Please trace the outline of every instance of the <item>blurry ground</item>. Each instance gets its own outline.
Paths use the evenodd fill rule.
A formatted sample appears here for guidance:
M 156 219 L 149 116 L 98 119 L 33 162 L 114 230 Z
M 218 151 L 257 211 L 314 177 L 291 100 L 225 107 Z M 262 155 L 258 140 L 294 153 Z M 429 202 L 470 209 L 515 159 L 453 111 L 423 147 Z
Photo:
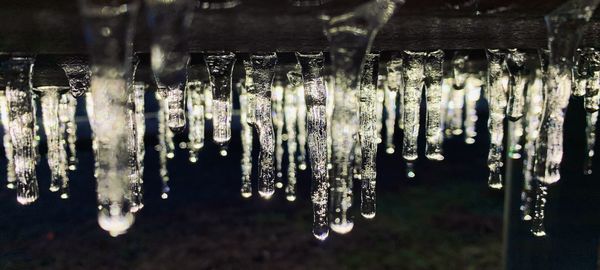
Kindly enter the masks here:
M 129 269 L 421 269 L 501 269 L 502 192 L 489 191 L 485 179 L 485 148 L 480 145 L 466 147 L 459 140 L 447 142 L 447 159 L 440 163 L 421 161 L 417 164 L 417 178 L 410 180 L 404 177 L 405 170 L 399 154 L 379 156 L 378 166 L 377 215 L 374 220 L 364 220 L 354 208 L 355 228 L 349 235 L 332 234 L 324 243 L 312 238 L 308 171 L 299 174 L 299 194 L 297 202 L 286 202 L 281 189 L 269 203 L 258 199 L 256 193 L 252 199 L 242 199 L 239 193 L 240 170 L 239 140 L 234 140 L 229 157 L 221 158 L 210 142 L 196 165 L 188 164 L 186 151 L 180 150 L 169 164 L 172 191 L 168 200 L 161 200 L 159 195 L 158 156 L 148 143 L 146 156 L 145 195 L 145 208 L 137 215 L 135 224 L 127 234 L 113 239 L 96 224 L 95 187 L 92 175 L 93 164 L 89 146 L 83 142 L 80 148 L 80 167 L 71 177 L 71 199 L 64 201 L 47 191 L 49 178 L 44 158 L 38 171 L 42 193 L 40 199 L 32 206 L 18 206 L 13 191 L 1 189 L 0 197 L 0 270 L 23 269 L 92 269 L 96 270 Z

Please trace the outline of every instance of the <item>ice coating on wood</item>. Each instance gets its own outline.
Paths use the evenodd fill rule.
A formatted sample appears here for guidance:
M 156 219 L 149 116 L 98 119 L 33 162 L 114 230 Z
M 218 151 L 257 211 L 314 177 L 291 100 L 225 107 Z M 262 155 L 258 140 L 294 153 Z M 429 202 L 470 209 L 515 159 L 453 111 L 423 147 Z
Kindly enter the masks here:
M 422 92 L 425 77 L 424 70 L 425 58 L 427 57 L 427 53 L 423 52 L 405 51 L 404 73 L 405 81 L 404 100 L 402 113 L 404 114 L 404 127 L 403 150 L 402 154 L 404 159 L 412 162 L 418 158 L 417 145 L 417 141 L 420 124 L 420 108 Z
M 70 93 L 75 97 L 79 97 L 85 94 L 89 90 L 90 84 L 91 70 L 90 72 L 89 62 L 86 58 L 73 56 L 74 57 L 66 57 L 60 62 L 60 66 L 64 71 L 69 83 L 70 87 Z
M 68 166 L 67 162 L 66 141 L 64 138 L 64 126 L 60 118 L 60 98 L 63 92 L 68 91 L 60 87 L 49 86 L 37 88 L 41 93 L 41 103 L 43 124 L 46 135 L 48 148 L 47 159 L 51 174 L 51 179 L 50 190 L 54 192 L 59 191 L 60 197 L 64 199 L 68 198 L 68 183 L 69 181 L 67 173 Z
M 187 104 L 188 124 L 189 156 L 188 158 L 191 163 L 197 163 L 198 153 L 204 146 L 205 119 L 204 114 L 204 105 L 203 84 L 199 81 L 193 81 L 188 83 L 187 88 Z
M 30 57 L 13 57 L 4 63 L 7 84 L 6 91 L 6 95 L 8 106 L 8 128 L 11 138 L 14 155 L 15 172 L 16 176 L 17 200 L 20 204 L 29 204 L 37 200 L 39 193 L 39 189 L 35 169 L 36 164 L 35 135 L 35 129 L 34 125 L 35 113 L 32 96 L 32 91 L 30 81 L 32 73 L 34 59 Z
M 488 128 L 490 136 L 490 147 L 488 157 L 488 167 L 490 171 L 488 184 L 491 188 L 498 189 L 502 188 L 503 184 L 502 170 L 504 165 L 503 158 L 503 154 L 504 148 L 503 144 L 504 134 L 504 121 L 506 114 L 507 99 L 509 80 L 507 73 L 505 62 L 506 54 L 500 50 L 494 49 L 488 49 L 486 52 L 488 64 L 487 98 L 489 106 L 490 114 L 488 121 Z
M 277 62 L 277 57 L 275 53 L 269 54 L 255 54 L 250 56 L 250 60 L 252 65 L 252 78 L 254 86 L 247 92 L 255 102 L 254 115 L 254 121 L 253 126 L 258 132 L 260 148 L 258 166 L 258 176 L 259 174 L 258 191 L 260 196 L 265 199 L 271 198 L 274 193 L 275 183 L 275 173 L 274 162 L 275 142 L 273 126 L 271 114 L 272 114 L 271 105 L 271 88 L 275 73 L 275 66 Z
M 366 54 L 361 77 L 361 86 L 358 94 L 359 98 L 359 136 L 361 160 L 360 166 L 361 184 L 361 215 L 366 218 L 371 219 L 375 217 L 376 211 L 376 196 L 375 192 L 376 184 L 376 168 L 377 144 L 377 115 L 376 111 L 377 93 L 377 83 L 379 63 L 379 54 Z
M 209 74 L 210 82 L 212 88 L 213 116 L 213 139 L 217 144 L 222 146 L 229 143 L 231 136 L 231 123 L 233 106 L 231 97 L 232 95 L 232 73 L 236 58 L 234 53 L 224 53 L 220 54 L 213 54 L 205 56 L 205 60 Z
M 438 51 L 429 52 L 425 62 L 424 72 L 426 85 L 426 140 L 426 150 L 425 148 L 426 157 L 431 160 L 443 160 L 442 147 L 443 140 L 441 114 L 442 89 L 443 63 L 444 52 L 441 50 L 436 50 Z

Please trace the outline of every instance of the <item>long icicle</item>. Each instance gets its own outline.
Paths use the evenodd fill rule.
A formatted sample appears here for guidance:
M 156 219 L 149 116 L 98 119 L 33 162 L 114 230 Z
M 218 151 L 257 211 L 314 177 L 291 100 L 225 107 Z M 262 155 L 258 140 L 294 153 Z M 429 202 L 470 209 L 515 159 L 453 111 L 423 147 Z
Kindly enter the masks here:
M 6 72 L 7 81 L 6 96 L 8 103 L 8 109 L 9 130 L 13 147 L 14 153 L 15 170 L 17 182 L 17 201 L 22 204 L 29 204 L 34 202 L 39 196 L 39 189 L 35 170 L 36 160 L 34 145 L 35 136 L 34 125 L 35 113 L 34 109 L 30 82 L 34 59 L 30 57 L 13 57 L 4 63 Z
M 133 47 L 134 25 L 140 5 L 139 1 L 131 1 L 125 4 L 118 4 L 100 3 L 90 0 L 82 0 L 80 5 L 86 31 L 89 35 L 88 45 L 91 56 L 91 85 L 90 90 L 93 103 L 93 119 L 92 123 L 95 139 L 97 143 L 97 159 L 98 163 L 97 178 L 98 207 L 99 211 L 98 219 L 99 225 L 113 236 L 123 234 L 132 225 L 134 218 L 130 211 L 131 203 L 131 194 L 129 190 L 129 168 L 128 164 L 129 152 L 128 136 L 133 131 L 128 124 L 127 102 L 130 91 L 132 69 L 131 64 Z M 109 44 L 112 50 L 105 50 Z
M 527 88 L 527 95 L 525 101 L 525 141 L 523 153 L 523 174 L 524 184 L 521 196 L 521 208 L 523 220 L 531 220 L 533 215 L 533 193 L 534 177 L 533 173 L 536 156 L 536 141 L 539 135 L 540 131 L 541 118 L 543 109 L 543 76 L 542 71 L 539 69 L 535 71 L 535 77 L 529 84 Z
M 59 191 L 59 196 L 64 199 L 68 198 L 68 177 L 67 173 L 68 163 L 63 130 L 64 125 L 61 123 L 60 114 L 60 99 L 62 92 L 67 90 L 60 87 L 49 86 L 37 88 L 41 93 L 41 104 L 44 130 L 46 134 L 48 149 L 47 159 L 51 174 L 51 181 L 50 190 L 54 192 Z
M 248 122 L 248 99 L 247 88 L 252 84 L 248 81 L 252 79 L 247 74 L 244 84 L 238 88 L 240 91 L 239 95 L 240 113 L 241 135 L 242 151 L 241 168 L 242 174 L 241 183 L 241 187 L 240 191 L 243 198 L 250 198 L 252 195 L 251 175 L 252 167 L 252 157 L 253 135 L 252 128 Z
M 406 57 L 404 71 L 405 80 L 406 82 L 404 94 L 404 109 L 403 107 L 404 120 L 403 158 L 409 162 L 413 162 L 418 158 L 417 145 L 417 141 L 420 124 L 420 106 L 423 86 L 425 77 L 424 72 L 425 57 L 427 56 L 427 53 L 421 52 L 405 51 Z
M 168 184 L 170 180 L 168 172 L 168 159 L 172 158 L 173 148 L 172 135 L 167 123 L 166 101 L 156 92 L 155 96 L 159 105 L 158 116 L 158 146 L 156 147 L 159 153 L 159 173 L 161 177 L 161 199 L 167 199 L 170 188 Z
M 425 64 L 426 98 L 426 148 L 425 152 L 428 159 L 433 160 L 443 160 L 444 158 L 442 148 L 443 139 L 441 117 L 441 97 L 442 91 L 441 87 L 443 71 L 443 62 L 444 52 L 441 50 L 436 50 L 428 54 Z
M 145 127 L 146 129 L 145 120 L 145 94 L 147 87 L 147 85 L 141 82 L 134 82 L 133 89 L 133 102 L 135 106 L 134 117 L 135 122 L 136 138 L 136 148 L 137 164 L 139 183 L 138 188 L 136 192 L 139 197 L 137 205 L 137 210 L 143 208 L 143 203 L 141 199 L 143 195 L 144 171 L 145 147 L 144 139 L 145 137 Z
M 547 72 L 545 92 L 545 105 L 540 136 L 537 141 L 537 150 L 535 174 L 539 187 L 537 199 L 542 202 L 536 201 L 532 229 L 532 233 L 537 236 L 545 236 L 544 221 L 544 206 L 547 187 L 560 179 L 560 168 L 563 152 L 563 128 L 566 110 L 571 95 L 573 60 L 576 50 L 586 24 L 591 19 L 592 15 L 600 0 L 572 0 L 562 5 L 545 17 L 548 33 L 548 54 L 543 53 L 542 56 L 547 57 Z
M 490 171 L 488 181 L 488 185 L 492 188 L 497 189 L 501 189 L 503 185 L 502 172 L 503 164 L 503 155 L 504 121 L 506 113 L 508 86 L 509 80 L 506 74 L 505 57 L 505 53 L 495 49 L 488 49 L 486 52 L 488 63 L 488 74 L 487 97 L 490 113 L 488 123 L 488 127 L 490 135 L 490 148 L 488 156 L 488 167 Z
M 271 99 L 272 103 L 272 115 L 275 137 L 275 160 L 276 182 L 276 187 L 279 188 L 283 187 L 283 157 L 284 153 L 283 142 L 283 133 L 285 118 L 284 120 L 283 103 L 284 87 L 281 81 L 277 80 L 274 84 L 272 91 Z
M 274 154 L 275 149 L 274 140 L 274 133 L 271 112 L 271 88 L 274 77 L 277 60 L 277 56 L 274 52 L 270 54 L 259 54 L 251 55 L 250 59 L 252 66 L 252 76 L 254 87 L 248 89 L 248 93 L 255 102 L 254 113 L 254 122 L 253 124 L 257 131 L 259 138 L 260 149 L 258 165 L 259 164 L 258 172 L 259 176 L 258 189 L 259 195 L 265 199 L 270 199 L 274 193 L 275 184 L 274 165 Z
M 524 133 L 522 118 L 524 114 L 525 98 L 525 89 L 528 81 L 527 70 L 525 65 L 527 58 L 525 52 L 515 49 L 509 49 L 506 59 L 506 65 L 509 72 L 509 94 L 506 112 L 507 116 L 510 121 L 508 123 L 508 128 L 512 131 L 508 139 L 508 151 L 507 156 L 513 159 L 517 159 L 521 158 L 521 149 L 522 151 L 521 139 Z
M 326 113 L 327 93 L 323 72 L 324 66 L 324 58 L 323 53 L 311 54 L 295 53 L 301 66 L 307 114 L 308 147 L 312 177 L 311 199 L 313 204 L 313 225 L 312 230 L 313 234 L 317 239 L 322 240 L 326 239 L 329 233 L 328 222 L 328 196 L 329 182 L 327 168 L 327 117 Z
M 376 168 L 377 144 L 377 117 L 376 113 L 377 91 L 376 93 L 379 63 L 379 54 L 366 54 L 361 77 L 361 86 L 359 92 L 359 134 L 361 153 L 361 211 L 361 215 L 368 219 L 374 218 L 376 213 L 376 195 L 375 191 L 376 185 Z
M 188 134 L 189 146 L 189 155 L 188 160 L 192 163 L 196 163 L 198 158 L 198 153 L 204 146 L 205 119 L 204 114 L 204 103 L 203 87 L 201 81 L 193 81 L 188 83 L 187 88 L 188 99 L 187 103 L 188 125 L 189 129 Z
M 286 199 L 289 201 L 295 201 L 296 197 L 296 164 L 297 140 L 296 136 L 297 114 L 298 109 L 297 104 L 297 87 L 288 84 L 284 91 L 284 103 L 283 107 L 284 113 L 284 119 L 286 130 L 287 141 L 288 163 L 287 177 L 288 179 L 286 187 Z
M 78 163 L 76 147 L 77 139 L 76 109 L 77 107 L 77 99 L 69 93 L 61 94 L 60 101 L 59 118 L 66 134 L 66 138 L 68 165 L 68 170 L 75 171 L 77 168 Z
M 353 227 L 353 222 L 350 217 L 348 211 L 352 204 L 352 184 L 350 159 L 355 143 L 354 138 L 358 132 L 358 105 L 357 95 L 361 70 L 365 55 L 370 49 L 371 44 L 379 29 L 386 24 L 394 12 L 397 4 L 403 4 L 403 1 L 376 0 L 359 6 L 349 13 L 330 18 L 326 23 L 325 32 L 329 41 L 332 64 L 332 71 L 335 77 L 335 104 L 331 126 L 332 132 L 332 162 L 331 213 L 330 225 L 332 230 L 339 233 L 349 233 Z

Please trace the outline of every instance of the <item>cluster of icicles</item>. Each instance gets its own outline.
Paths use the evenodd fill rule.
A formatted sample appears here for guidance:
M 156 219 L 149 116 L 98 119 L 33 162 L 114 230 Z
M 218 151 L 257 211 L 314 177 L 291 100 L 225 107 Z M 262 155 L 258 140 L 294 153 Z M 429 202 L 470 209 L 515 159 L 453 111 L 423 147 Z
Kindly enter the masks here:
M 468 55 L 454 54 L 449 72 L 443 72 L 444 52 L 440 50 L 424 52 L 412 51 L 392 53 L 384 74 L 379 74 L 379 54 L 370 53 L 371 44 L 378 30 L 389 20 L 400 1 L 374 0 L 358 7 L 350 13 L 328 18 L 324 29 L 330 44 L 331 72 L 326 75 L 324 53 L 296 53 L 297 65 L 287 73 L 287 80 L 274 80 L 278 56 L 274 53 L 251 54 L 243 62 L 245 77 L 235 84 L 239 99 L 242 130 L 241 195 L 249 198 L 253 193 L 251 178 L 257 178 L 257 194 L 268 200 L 286 177 L 285 193 L 288 200 L 296 200 L 296 169 L 310 169 L 312 175 L 313 235 L 323 241 L 330 232 L 346 233 L 352 230 L 353 181 L 360 179 L 360 213 L 366 219 L 375 218 L 376 157 L 378 144 L 384 142 L 387 154 L 395 153 L 393 139 L 396 123 L 403 132 L 402 156 L 408 163 L 408 177 L 415 177 L 412 165 L 418 157 L 417 140 L 419 134 L 421 105 L 425 106 L 426 158 L 443 161 L 442 143 L 445 135 L 454 136 L 464 133 L 466 144 L 475 140 L 476 103 L 484 92 L 490 109 L 488 124 L 491 141 L 488 162 L 490 171 L 489 186 L 501 189 L 503 182 L 504 130 L 508 130 L 508 157 L 524 161 L 523 217 L 533 220 L 532 233 L 544 236 L 543 221 L 547 187 L 560 179 L 564 114 L 570 95 L 584 96 L 588 117 L 588 161 L 584 172 L 589 174 L 599 102 L 600 74 L 600 52 L 587 47 L 574 56 L 582 26 L 591 18 L 590 5 L 565 5 L 546 17 L 549 27 L 549 49 L 533 54 L 518 50 L 486 49 L 487 69 L 479 73 L 467 72 Z M 76 169 L 74 110 L 78 97 L 85 97 L 88 116 L 92 128 L 100 226 L 114 236 L 124 233 L 133 223 L 135 213 L 143 207 L 144 137 L 144 93 L 147 85 L 134 79 L 138 60 L 132 55 L 133 26 L 139 7 L 138 1 L 109 7 L 91 0 L 81 1 L 91 58 L 68 58 L 61 63 L 71 88 L 45 87 L 33 89 L 30 84 L 33 57 L 12 57 L 3 64 L 7 85 L 0 98 L 5 150 L 7 154 L 9 186 L 17 188 L 17 200 L 23 204 L 33 203 L 39 195 L 35 171 L 37 152 L 35 98 L 40 98 L 44 129 L 48 138 L 48 163 L 52 172 L 51 191 L 59 191 L 61 198 L 68 198 L 68 170 Z M 173 133 L 189 130 L 189 160 L 196 163 L 198 151 L 203 147 L 205 119 L 213 122 L 213 142 L 223 147 L 220 154 L 227 155 L 226 147 L 231 138 L 233 70 L 237 58 L 234 53 L 206 53 L 204 57 L 209 81 L 187 80 L 190 59 L 186 38 L 191 22 L 192 1 L 147 0 L 146 5 L 152 37 L 150 52 L 159 105 L 159 146 L 164 199 L 169 195 L 166 161 L 174 156 Z M 258 136 L 259 148 L 258 161 L 252 161 L 253 133 Z M 258 166 L 258 176 L 250 176 L 253 163 Z M 284 148 L 290 165 L 283 170 Z

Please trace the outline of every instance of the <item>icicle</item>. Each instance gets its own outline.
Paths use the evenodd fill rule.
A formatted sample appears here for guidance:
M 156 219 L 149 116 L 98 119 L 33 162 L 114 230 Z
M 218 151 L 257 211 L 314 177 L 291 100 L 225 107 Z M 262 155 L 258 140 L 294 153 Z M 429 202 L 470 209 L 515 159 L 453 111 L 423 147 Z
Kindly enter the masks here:
M 429 53 L 425 63 L 424 71 L 426 84 L 426 106 L 427 110 L 426 121 L 426 155 L 429 160 L 443 160 L 442 149 L 443 137 L 441 123 L 441 97 L 442 91 L 441 86 L 443 71 L 443 62 L 444 52 L 441 50 L 437 50 Z
M 167 1 L 161 0 L 145 0 L 146 5 L 148 24 L 152 33 L 151 54 L 151 64 L 152 70 L 158 81 L 167 87 L 166 95 L 167 111 L 168 112 L 167 123 L 170 129 L 174 132 L 181 132 L 185 127 L 185 94 L 188 64 L 190 59 L 187 39 L 194 12 L 194 1 L 190 0 Z
M 597 112 L 600 108 L 600 51 L 591 48 L 586 50 L 590 54 L 589 67 L 590 76 L 588 80 L 585 88 L 584 105 L 587 112 Z
M 94 177 L 97 178 L 98 176 L 98 157 L 97 153 L 98 147 L 98 142 L 95 135 L 93 134 L 95 133 L 94 128 L 95 126 L 94 121 L 94 104 L 93 100 L 92 95 L 90 92 L 86 92 L 88 93 L 85 93 L 85 102 L 86 112 L 92 133 L 92 148 L 94 156 Z
M 509 52 L 506 58 L 506 65 L 510 74 L 509 81 L 509 95 L 506 114 L 509 119 L 508 127 L 510 131 L 508 141 L 509 147 L 507 156 L 513 159 L 517 159 L 521 158 L 521 150 L 522 148 L 521 139 L 524 133 L 522 118 L 524 114 L 525 98 L 525 90 L 528 80 L 528 71 L 526 67 L 526 63 L 527 57 L 525 53 L 516 49 L 509 49 Z
M 159 105 L 158 118 L 158 126 L 159 130 L 158 135 L 158 141 L 159 143 L 156 148 L 159 153 L 159 162 L 160 166 L 159 171 L 161 178 L 162 187 L 161 188 L 161 198 L 167 199 L 170 188 L 168 184 L 169 180 L 168 170 L 167 163 L 169 158 L 172 158 L 173 154 L 174 146 L 172 140 L 172 135 L 170 135 L 170 130 L 167 125 L 166 107 L 165 100 L 162 99 L 158 93 L 155 95 Z
M 591 75 L 589 72 L 589 58 L 590 54 L 586 54 L 583 50 L 577 49 L 574 57 L 575 57 L 576 61 L 572 68 L 573 84 L 573 90 L 572 94 L 575 96 L 585 96 L 587 82 Z
M 204 146 L 204 131 L 205 125 L 203 97 L 203 87 L 201 81 L 193 81 L 188 83 L 187 109 L 189 128 L 188 138 L 189 142 L 189 161 L 192 163 L 197 163 L 198 153 Z
M 488 167 L 490 171 L 488 185 L 492 188 L 497 189 L 501 189 L 503 185 L 502 175 L 503 159 L 502 157 L 503 153 L 504 119 L 506 114 L 507 99 L 509 79 L 506 75 L 505 54 L 499 50 L 489 49 L 486 52 L 488 63 L 488 75 L 487 98 L 489 106 L 490 114 L 488 122 L 488 127 L 491 141 L 488 159 Z
M 298 115 L 297 120 L 297 126 L 298 156 L 297 154 L 298 167 L 300 170 L 304 170 L 307 168 L 306 161 L 306 153 L 307 131 L 306 119 L 307 117 L 307 109 L 305 99 L 305 91 L 304 87 L 302 83 L 302 75 L 300 71 L 300 66 L 297 66 L 294 70 L 290 71 L 287 75 L 289 83 L 296 88 L 297 96 L 297 111 Z
M 242 173 L 241 192 L 242 197 L 249 198 L 252 196 L 251 173 L 252 169 L 252 157 L 253 135 L 252 128 L 248 122 L 248 100 L 247 87 L 249 86 L 247 76 L 244 86 L 239 87 L 240 91 L 239 95 L 240 113 L 241 135 L 242 150 L 241 169 Z
M 383 122 L 383 116 L 385 96 L 384 88 L 384 84 L 385 76 L 378 76 L 376 86 L 376 102 L 375 106 L 376 118 L 376 143 L 379 144 L 383 142 L 382 138 Z
M 254 113 L 255 121 L 253 124 L 257 131 L 259 138 L 260 147 L 258 172 L 259 176 L 258 191 L 260 196 L 265 199 L 270 199 L 274 192 L 275 185 L 274 164 L 274 152 L 275 150 L 273 125 L 271 115 L 271 89 L 275 71 L 275 66 L 277 62 L 277 57 L 275 53 L 270 54 L 258 55 L 251 55 L 250 60 L 252 64 L 252 76 L 254 87 L 248 89 L 248 94 L 256 105 Z
M 591 175 L 592 173 L 593 164 L 594 150 L 596 138 L 596 132 L 598 116 L 598 111 L 590 113 L 588 112 L 586 115 L 586 151 L 584 163 L 584 175 Z
M 139 106 L 135 102 L 135 89 L 132 80 L 129 86 L 130 90 L 128 95 L 127 104 L 127 120 L 128 136 L 127 140 L 128 148 L 128 157 L 129 155 L 128 163 L 129 171 L 128 175 L 129 179 L 129 187 L 131 195 L 131 205 L 130 210 L 133 214 L 143 208 L 143 184 L 142 175 L 140 171 L 140 164 L 138 160 L 139 155 L 138 144 L 137 123 L 136 106 Z
M 212 89 L 213 116 L 213 139 L 219 146 L 224 147 L 227 145 L 231 137 L 231 123 L 233 107 L 231 98 L 232 94 L 232 74 L 235 61 L 235 54 L 231 53 L 225 53 L 221 54 L 207 55 L 205 59 Z
M 288 84 L 284 91 L 284 120 L 286 129 L 288 158 L 288 167 L 287 176 L 288 180 L 286 188 L 286 199 L 289 201 L 295 201 L 296 197 L 296 160 L 297 143 L 296 136 L 297 114 L 297 96 L 296 87 Z
M 404 73 L 406 80 L 404 95 L 404 109 L 403 107 L 404 120 L 403 158 L 408 161 L 413 161 L 418 158 L 417 145 L 417 140 L 419 131 L 420 115 L 419 117 L 422 91 L 425 77 L 424 72 L 424 64 L 427 53 L 419 52 L 405 51 L 406 57 Z
M 546 201 L 547 203 L 548 184 L 540 181 L 535 181 L 535 199 L 534 210 L 532 219 L 531 232 L 535 235 L 533 236 L 541 237 L 546 235 L 544 223 L 545 209 Z
M 213 116 L 213 100 L 212 89 L 209 82 L 203 82 L 203 91 L 205 112 L 204 116 L 206 120 L 212 120 Z
M 251 92 L 254 87 L 254 83 L 252 77 L 253 69 L 252 64 L 250 60 L 244 60 L 243 62 L 245 74 L 245 78 L 244 83 L 246 93 Z M 246 96 L 247 107 L 246 105 L 246 118 L 248 124 L 254 125 L 255 121 L 255 115 L 256 103 L 254 97 L 256 96 L 248 94 Z M 211 99 L 212 101 L 212 96 Z
M 563 153 L 563 128 L 565 112 L 571 92 L 572 61 L 584 27 L 591 17 L 594 10 L 600 1 L 599 0 L 579 1 L 575 0 L 566 3 L 545 17 L 548 30 L 549 57 L 546 86 L 546 104 L 542 126 L 543 131 L 538 140 L 538 157 L 545 156 L 545 164 L 542 157 L 539 161 L 539 165 L 545 167 L 542 172 L 541 167 L 537 171 L 538 180 L 548 184 L 556 182 L 560 179 L 560 165 Z
M 29 204 L 38 199 L 39 191 L 35 169 L 36 161 L 34 139 L 35 141 L 34 124 L 35 114 L 32 97 L 31 86 L 30 82 L 34 59 L 30 57 L 13 57 L 4 63 L 5 67 L 7 83 L 6 95 L 8 106 L 8 128 L 11 138 L 14 154 L 15 170 L 17 182 L 17 201 L 22 204 Z
M 543 75 L 541 70 L 536 70 L 535 77 L 529 84 L 527 88 L 526 104 L 525 109 L 525 141 L 523 155 L 523 170 L 524 184 L 523 191 L 521 195 L 522 202 L 521 204 L 522 216 L 524 220 L 531 220 L 532 218 L 533 189 L 534 179 L 533 173 L 534 169 L 534 164 L 536 157 L 536 141 L 539 135 L 543 106 L 543 83 L 542 79 Z
M 273 124 L 275 132 L 275 162 L 276 182 L 276 186 L 279 188 L 283 187 L 283 183 L 282 180 L 283 176 L 282 167 L 284 151 L 283 146 L 283 137 L 282 139 L 284 125 L 283 102 L 284 87 L 280 81 L 276 81 L 272 89 L 271 99 L 272 107 L 272 114 Z
M 510 49 L 506 59 L 506 65 L 510 74 L 509 89 L 509 97 L 507 107 L 507 116 L 512 121 L 517 121 L 523 116 L 524 98 L 524 91 L 527 83 L 527 79 L 524 75 L 525 63 L 526 57 L 525 53 L 516 49 Z
M 384 106 L 386 118 L 385 119 L 385 128 L 386 132 L 385 141 L 385 150 L 387 154 L 393 154 L 395 151 L 394 138 L 396 117 L 396 113 L 397 107 L 396 103 L 398 91 L 390 86 L 389 72 L 386 78 L 388 80 L 384 82 Z
M 483 81 L 474 75 L 468 77 L 465 87 L 465 103 L 464 107 L 465 113 L 464 125 L 465 141 L 466 144 L 471 144 L 475 143 L 475 137 L 477 136 L 476 125 L 478 119 L 477 112 L 476 108 L 477 102 L 480 99 Z
M 327 169 L 328 171 L 333 168 L 332 159 L 332 130 L 331 125 L 333 117 L 333 113 L 335 104 L 334 96 L 335 97 L 335 77 L 330 75 L 326 78 L 330 79 L 326 85 L 327 94 L 326 99 L 327 134 Z
M 379 58 L 379 54 L 366 54 L 361 79 L 361 86 L 359 92 L 359 133 L 360 145 L 361 161 L 361 212 L 362 216 L 368 219 L 374 218 L 376 213 L 376 196 L 375 192 L 376 184 L 376 170 L 377 142 L 377 115 L 376 110 L 377 94 L 376 89 L 377 85 Z
M 134 35 L 134 29 L 133 24 L 136 20 L 140 2 L 134 1 L 119 5 L 102 4 L 92 0 L 82 0 L 81 5 L 81 11 L 83 15 L 89 50 L 91 54 L 91 85 L 90 90 L 93 102 L 93 114 L 92 127 L 97 145 L 97 185 L 99 216 L 98 221 L 101 227 L 106 230 L 113 236 L 123 234 L 132 225 L 134 217 L 130 211 L 131 201 L 131 194 L 129 190 L 129 151 L 128 137 L 131 132 L 128 125 L 127 101 L 130 92 L 132 39 Z
M 70 92 L 73 97 L 79 97 L 85 94 L 89 90 L 90 84 L 90 78 L 91 74 L 90 70 L 89 63 L 86 58 L 78 57 L 67 57 L 59 64 L 66 74 L 70 87 Z
M 77 103 L 77 99 L 68 93 L 60 94 L 59 109 L 58 113 L 61 124 L 61 128 L 63 135 L 66 135 L 67 154 L 68 164 L 68 170 L 72 171 L 76 170 L 78 162 L 76 154 L 77 129 L 77 125 L 75 121 Z
M 330 18 L 326 23 L 325 32 L 329 40 L 332 63 L 332 70 L 335 77 L 335 103 L 331 128 L 332 132 L 332 162 L 333 166 L 332 173 L 331 203 L 332 209 L 330 223 L 332 230 L 339 233 L 348 233 L 353 227 L 353 223 L 349 215 L 348 211 L 352 204 L 352 179 L 350 173 L 350 159 L 355 142 L 353 137 L 358 133 L 357 95 L 359 83 L 359 77 L 365 55 L 369 51 L 372 41 L 381 27 L 389 20 L 395 9 L 397 3 L 388 0 L 376 0 L 360 5 L 351 12 Z M 403 4 L 401 0 L 397 4 Z
M 353 179 L 358 180 L 356 181 L 361 181 L 362 177 L 361 175 L 362 159 L 361 147 L 359 139 L 358 134 L 353 138 L 356 142 L 353 148 L 353 154 L 351 158 L 351 164 L 353 165 L 352 172 Z
M 68 198 L 68 177 L 67 172 L 68 164 L 67 155 L 65 147 L 65 141 L 63 137 L 64 124 L 61 123 L 60 114 L 60 96 L 68 90 L 58 87 L 51 86 L 37 88 L 41 93 L 41 104 L 44 130 L 46 134 L 48 149 L 47 159 L 51 174 L 51 181 L 50 190 L 54 192 L 60 191 L 60 197 L 64 199 Z
M 403 58 L 398 54 L 393 54 L 387 65 L 388 79 L 388 86 L 391 92 L 397 93 L 399 97 L 399 102 L 398 107 L 402 110 L 404 109 L 404 81 L 402 69 L 403 69 Z M 402 112 L 398 116 L 398 120 L 399 128 L 404 129 L 404 117 Z M 390 149 L 389 144 L 388 145 L 388 149 Z M 393 138 L 393 132 L 391 136 Z M 395 108 L 394 113 L 395 115 Z M 388 152 L 388 150 L 385 151 Z
M 133 89 L 133 103 L 135 106 L 134 117 L 136 138 L 135 136 L 136 150 L 137 150 L 136 155 L 139 183 L 138 190 L 137 188 L 136 192 L 139 197 L 137 206 L 137 210 L 141 209 L 143 206 L 141 199 L 143 195 L 143 182 L 144 168 L 145 146 L 144 142 L 145 132 L 145 99 L 145 92 L 147 88 L 146 84 L 138 82 L 134 82 Z
M 4 134 L 3 135 L 3 144 L 5 155 L 7 162 L 6 168 L 7 172 L 7 187 L 10 189 L 16 189 L 16 177 L 13 146 L 9 129 L 9 113 L 8 102 L 5 89 L 0 89 L 0 108 L 1 122 Z

